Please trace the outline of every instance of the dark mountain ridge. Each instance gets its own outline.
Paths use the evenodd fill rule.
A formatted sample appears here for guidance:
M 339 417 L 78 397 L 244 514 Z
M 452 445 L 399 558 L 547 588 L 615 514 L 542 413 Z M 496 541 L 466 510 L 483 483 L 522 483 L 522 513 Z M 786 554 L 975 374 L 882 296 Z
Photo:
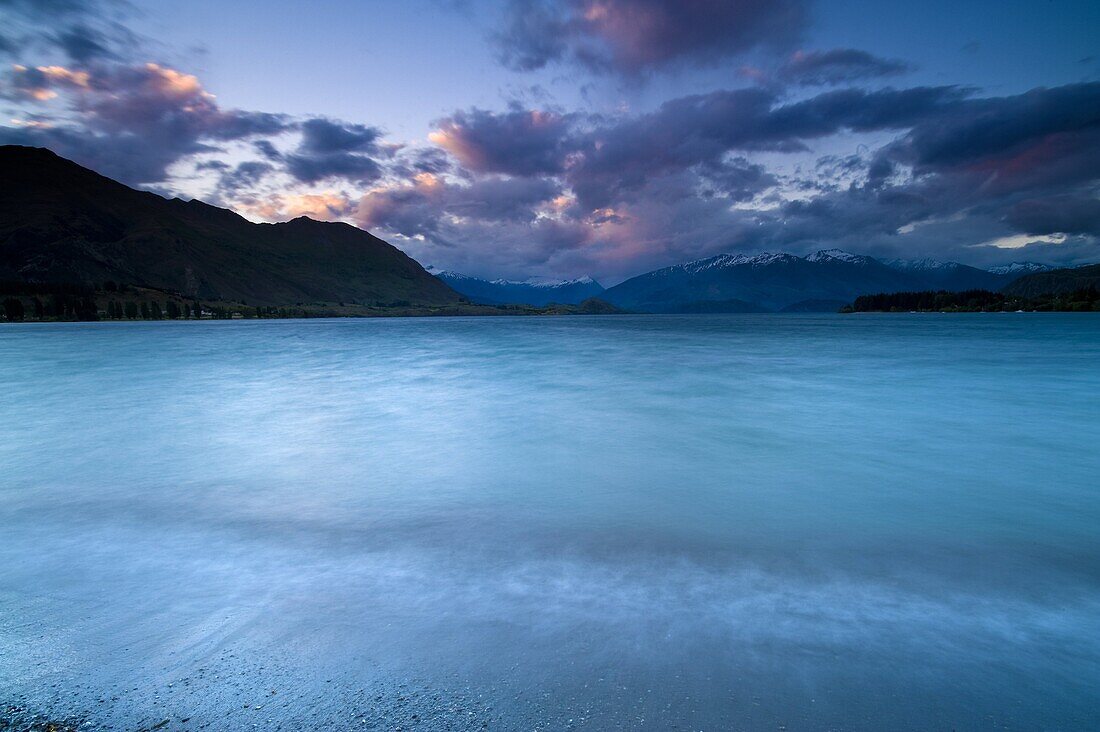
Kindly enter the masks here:
M 1078 267 L 1057 269 L 1025 275 L 1017 279 L 1003 289 L 1004 294 L 1026 297 L 1034 297 L 1045 294 L 1064 295 L 1075 292 L 1089 290 L 1100 290 L 1100 263 Z
M 446 305 L 458 303 L 463 298 L 398 249 L 368 233 L 347 224 L 320 222 L 303 217 L 279 224 L 254 224 L 233 212 L 196 201 L 169 200 L 152 193 L 134 190 L 40 148 L 0 146 L 0 280 L 88 284 L 111 281 L 164 291 L 186 297 L 270 305 L 353 302 L 365 305 Z

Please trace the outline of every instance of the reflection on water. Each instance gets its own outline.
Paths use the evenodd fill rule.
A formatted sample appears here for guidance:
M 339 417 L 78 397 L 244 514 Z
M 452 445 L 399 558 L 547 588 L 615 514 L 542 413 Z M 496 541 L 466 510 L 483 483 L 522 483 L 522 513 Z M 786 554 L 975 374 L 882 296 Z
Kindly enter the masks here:
M 0 328 L 0 702 L 127 730 L 168 719 L 170 728 L 304 727 L 594 729 L 667 728 L 1089 728 L 1100 723 L 1100 494 L 1100 319 L 1086 315 L 808 316 L 729 316 L 80 324 Z

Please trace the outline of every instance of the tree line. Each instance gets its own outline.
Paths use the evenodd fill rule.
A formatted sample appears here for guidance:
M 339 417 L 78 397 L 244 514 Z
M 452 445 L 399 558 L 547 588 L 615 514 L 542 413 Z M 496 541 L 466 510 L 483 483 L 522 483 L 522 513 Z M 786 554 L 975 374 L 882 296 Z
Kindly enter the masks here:
M 26 303 L 22 297 L 5 297 L 0 313 L 7 322 L 20 322 L 28 320 L 50 321 L 154 320 L 260 318 L 290 318 L 313 317 L 315 313 L 298 308 L 263 306 L 239 306 L 205 305 L 199 301 L 183 302 L 169 299 L 163 302 L 156 300 L 108 300 L 103 309 L 98 308 L 95 297 L 56 292 L 44 298 L 31 294 Z
M 1006 312 L 1022 311 L 1073 312 L 1100 311 L 1100 292 L 1093 287 L 1064 294 L 1049 294 L 1032 297 L 1009 296 L 1002 293 L 983 290 L 970 290 L 961 292 L 933 291 L 882 293 L 857 297 L 852 304 L 843 308 L 841 312 Z

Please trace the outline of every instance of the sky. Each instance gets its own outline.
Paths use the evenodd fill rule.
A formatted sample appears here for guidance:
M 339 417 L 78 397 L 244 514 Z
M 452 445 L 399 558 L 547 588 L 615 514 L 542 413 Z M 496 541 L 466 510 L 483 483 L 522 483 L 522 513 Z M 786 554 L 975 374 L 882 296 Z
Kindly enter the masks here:
M 724 0 L 319 0 L 313 3 L 206 0 L 0 0 L 0 144 L 38 145 L 135 187 L 227 207 L 254 221 L 282 221 L 302 215 L 359 225 L 401 248 L 424 264 L 483 277 L 596 278 L 607 285 L 659 267 L 722 253 L 780 251 L 802 254 L 833 247 L 883 257 L 951 259 L 980 267 L 1029 260 L 1064 266 L 1100 260 L 1100 4 L 1093 0 L 973 1 Z

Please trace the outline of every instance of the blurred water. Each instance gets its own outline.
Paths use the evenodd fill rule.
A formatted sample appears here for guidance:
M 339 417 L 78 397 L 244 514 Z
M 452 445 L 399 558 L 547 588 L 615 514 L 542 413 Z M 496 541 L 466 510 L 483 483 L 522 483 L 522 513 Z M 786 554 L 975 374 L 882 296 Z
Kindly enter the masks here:
M 1087 314 L 1086 315 L 656 316 L 24 325 L 0 330 L 0 705 L 129 730 L 169 720 L 164 729 L 314 728 L 499 729 L 1088 729 L 1100 723 L 1100 319 Z

